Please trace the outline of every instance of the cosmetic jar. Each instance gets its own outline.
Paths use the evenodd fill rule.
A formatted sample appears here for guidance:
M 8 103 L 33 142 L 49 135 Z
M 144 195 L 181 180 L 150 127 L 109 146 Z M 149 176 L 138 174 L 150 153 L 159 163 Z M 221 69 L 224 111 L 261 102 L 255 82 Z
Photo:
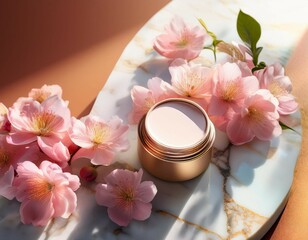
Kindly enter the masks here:
M 138 127 L 138 154 L 140 162 L 143 168 L 153 175 L 163 180 L 170 181 L 183 181 L 191 179 L 198 176 L 207 169 L 212 157 L 212 147 L 215 137 L 215 130 L 214 126 L 208 117 L 204 109 L 194 102 L 186 99 L 176 98 L 172 98 L 159 102 L 154 105 L 140 121 Z

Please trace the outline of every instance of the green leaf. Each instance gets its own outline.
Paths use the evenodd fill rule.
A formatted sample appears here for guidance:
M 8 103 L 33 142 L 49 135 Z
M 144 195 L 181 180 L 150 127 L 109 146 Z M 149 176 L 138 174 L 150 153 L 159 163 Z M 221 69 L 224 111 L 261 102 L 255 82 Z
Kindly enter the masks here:
M 287 129 L 291 130 L 295 132 L 296 131 L 292 128 L 286 125 L 280 121 L 279 120 L 280 127 L 281 125 L 282 130 L 287 130 Z
M 242 41 L 255 48 L 256 50 L 256 45 L 261 35 L 261 27 L 260 25 L 254 18 L 240 10 L 240 11 L 237 18 L 237 31 Z
M 257 46 L 256 51 L 255 53 L 258 58 L 259 56 L 259 55 L 261 52 L 263 48 L 264 47 L 258 47 Z
M 257 66 L 258 62 L 258 57 L 262 49 L 262 48 L 258 47 L 257 49 L 257 43 L 260 38 L 261 34 L 261 27 L 260 25 L 254 18 L 240 10 L 237 20 L 237 31 L 239 35 L 242 40 L 250 49 L 252 54 L 253 60 L 254 65 Z
M 252 69 L 252 73 L 258 70 L 264 69 L 266 66 L 265 62 L 261 61 L 263 62 L 261 62 Z

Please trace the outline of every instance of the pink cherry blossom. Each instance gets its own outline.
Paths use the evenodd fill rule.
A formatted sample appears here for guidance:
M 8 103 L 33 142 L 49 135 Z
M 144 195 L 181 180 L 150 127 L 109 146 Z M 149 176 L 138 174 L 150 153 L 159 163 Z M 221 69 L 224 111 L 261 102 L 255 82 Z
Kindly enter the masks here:
M 244 107 L 242 109 L 239 113 L 235 114 L 227 126 L 226 132 L 230 140 L 233 144 L 238 145 L 246 143 L 254 139 L 255 137 L 261 140 L 265 141 L 270 140 L 275 137 L 281 134 L 281 128 L 278 121 L 279 117 L 278 110 L 277 112 L 278 103 L 277 99 L 267 90 L 261 89 L 254 94 L 247 98 L 244 103 Z
M 58 161 L 66 161 L 71 157 L 67 148 L 62 141 L 65 138 L 70 127 L 70 111 L 68 108 L 66 103 L 56 95 L 48 98 L 40 104 L 39 102 L 27 99 L 24 102 L 20 102 L 9 109 L 8 118 L 12 125 L 12 129 L 7 139 L 10 144 L 19 145 L 27 144 L 36 141 L 44 153 Z
M 17 168 L 17 177 L 14 178 L 13 186 L 16 193 L 16 198 L 21 204 L 20 210 L 21 220 L 24 224 L 32 224 L 35 226 L 45 226 L 52 218 L 59 217 L 67 218 L 75 211 L 77 204 L 77 198 L 74 192 L 78 189 L 80 185 L 78 177 L 69 173 L 64 173 L 58 165 L 47 161 L 43 161 L 38 168 L 36 165 L 29 161 L 22 162 Z
M 172 87 L 176 93 L 183 97 L 187 98 L 191 98 L 201 100 L 205 100 L 211 95 L 212 87 L 212 73 L 213 73 L 212 69 L 202 66 L 198 64 L 187 63 L 187 61 L 183 59 L 176 59 L 170 65 L 169 69 L 171 76 L 171 81 Z
M 278 99 L 279 103 L 278 108 L 278 112 L 283 115 L 287 115 L 295 112 L 298 108 L 298 104 L 295 100 L 295 97 L 291 94 L 292 88 L 292 84 L 289 77 L 285 76 L 283 67 L 279 63 L 275 63 L 277 64 L 270 65 L 263 69 L 256 72 L 256 75 L 260 81 L 260 87 L 268 90 Z
M 96 200 L 99 205 L 108 207 L 108 215 L 112 221 L 121 226 L 127 226 L 132 219 L 140 220 L 144 220 L 150 217 L 152 206 L 151 201 L 152 201 L 157 192 L 156 186 L 150 181 L 141 182 L 143 172 L 141 168 L 138 172 L 133 172 L 128 170 L 116 169 L 109 174 L 106 178 L 106 184 L 98 184 L 96 188 Z
M 225 115 L 210 115 L 209 117 L 213 123 L 215 127 L 216 128 L 224 132 L 226 132 L 226 128 L 229 122 L 232 118 L 235 113 L 233 109 L 229 108 L 224 114 Z
M 13 166 L 9 166 L 11 167 L 3 174 L 0 174 L 0 196 L 2 196 L 10 200 L 12 200 L 15 196 L 15 194 L 13 186 L 14 174 L 14 170 Z
M 230 43 L 229 43 L 222 41 L 218 43 L 217 48 L 218 51 L 221 52 L 228 54 L 231 58 L 230 61 L 233 62 L 240 61 L 244 62 L 246 60 L 245 55 L 241 50 L 242 49 L 238 46 L 240 45 L 234 42 Z
M 56 95 L 60 98 L 62 98 L 62 88 L 58 85 L 44 85 L 38 89 L 34 88 L 29 92 L 28 96 L 33 99 L 41 103 L 49 97 Z
M 235 42 L 229 43 L 222 41 L 217 45 L 217 49 L 219 52 L 223 52 L 229 55 L 229 58 L 225 60 L 229 62 L 234 62 L 238 65 L 241 70 L 243 78 L 244 77 L 251 76 L 252 74 L 252 70 L 254 67 L 253 58 L 252 58 L 250 49 L 246 46 Z
M 87 158 L 91 159 L 92 164 L 99 165 L 109 165 L 112 161 L 114 157 L 116 151 L 124 151 L 128 149 L 129 145 L 128 140 L 126 134 L 128 130 L 128 125 L 123 124 L 123 122 L 118 116 L 114 116 L 110 121 L 106 122 L 98 116 L 89 115 L 79 120 L 75 118 L 72 119 L 72 128 L 70 132 L 70 136 L 73 142 L 77 145 L 81 147 L 73 157 L 73 161 L 78 158 Z
M 2 103 L 0 101 L 0 134 L 3 133 L 7 133 L 9 132 L 11 128 L 11 124 L 10 123 L 7 116 L 8 112 L 8 110 L 6 106 Z
M 246 63 L 248 68 L 251 70 L 255 67 L 254 62 L 253 64 L 253 59 L 251 51 L 247 46 L 242 44 L 233 42 L 233 44 L 235 44 L 240 50 L 244 56 L 244 61 L 240 61 Z
M 172 91 L 170 84 L 157 77 L 148 80 L 148 88 L 140 86 L 134 86 L 131 92 L 131 96 L 133 103 L 133 108 L 131 112 L 128 117 L 131 124 L 137 124 L 140 120 L 154 104 L 167 98 L 174 97 L 178 95 Z
M 228 62 L 222 65 L 219 65 L 215 68 L 213 76 L 214 85 L 212 97 L 210 101 L 208 111 L 209 115 L 220 116 L 225 116 L 227 113 L 230 114 L 230 108 L 234 113 L 243 107 L 244 102 L 245 98 L 254 92 L 259 89 L 259 84 L 257 78 L 253 76 L 242 77 L 242 73 L 240 69 L 236 63 L 230 63 Z
M 1 176 L 6 172 L 8 171 L 11 166 L 12 166 L 15 170 L 17 166 L 17 163 L 22 161 L 25 159 L 25 155 L 27 151 L 27 147 L 23 146 L 17 146 L 7 143 L 5 135 L 0 135 L 0 176 Z
M 173 59 L 177 58 L 181 58 L 189 60 L 193 59 L 199 56 L 200 53 L 204 46 L 204 43 L 207 37 L 210 38 L 205 31 L 201 26 L 197 26 L 191 27 L 186 24 L 181 17 L 175 17 L 165 29 L 164 33 L 158 36 L 154 42 L 154 49 L 160 54 L 165 57 Z
M 58 96 L 58 98 L 62 99 L 62 88 L 58 85 L 44 85 L 40 88 L 34 88 L 28 93 L 28 97 L 21 97 L 17 99 L 13 106 L 15 108 L 20 108 L 20 105 L 24 105 L 27 102 L 36 101 L 39 103 L 40 103 L 44 102 L 47 98 L 55 96 Z M 68 101 L 65 101 L 65 104 L 68 105 Z

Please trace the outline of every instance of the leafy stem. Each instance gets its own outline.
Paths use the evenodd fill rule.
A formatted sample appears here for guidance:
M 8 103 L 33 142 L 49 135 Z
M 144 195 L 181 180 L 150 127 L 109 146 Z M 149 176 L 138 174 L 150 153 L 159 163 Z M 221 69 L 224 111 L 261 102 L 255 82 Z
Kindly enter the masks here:
M 201 24 L 206 31 L 208 35 L 210 35 L 212 39 L 212 44 L 209 46 L 205 46 L 204 49 L 207 49 L 213 51 L 215 61 L 216 63 L 216 58 L 217 46 L 221 41 L 222 43 L 222 40 L 218 40 L 216 35 L 211 31 L 208 29 L 205 23 L 202 19 L 198 18 L 199 23 Z
M 258 59 L 263 47 L 257 47 L 257 43 L 259 40 L 261 36 L 261 27 L 260 25 L 254 18 L 240 10 L 240 11 L 237 18 L 237 31 L 241 39 L 249 48 L 251 52 L 252 53 L 250 53 L 253 59 L 253 62 L 255 66 L 252 70 L 252 72 L 256 71 L 257 70 L 263 69 L 266 65 L 263 61 L 259 63 Z
M 279 125 L 281 126 L 282 130 L 290 130 L 296 132 L 295 129 L 292 128 L 283 123 L 284 122 L 279 121 Z

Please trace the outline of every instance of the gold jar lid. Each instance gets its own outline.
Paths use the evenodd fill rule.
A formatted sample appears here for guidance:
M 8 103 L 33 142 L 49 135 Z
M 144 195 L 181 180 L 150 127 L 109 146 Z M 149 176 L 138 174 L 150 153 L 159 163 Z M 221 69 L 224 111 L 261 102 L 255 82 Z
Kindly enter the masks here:
M 215 136 L 215 130 L 204 109 L 194 102 L 186 99 L 176 98 L 172 98 L 160 102 L 153 106 L 141 120 L 138 127 L 138 150 L 140 161 L 144 168 L 154 175 L 166 180 L 177 181 L 186 180 L 194 177 L 204 171 L 207 167 L 211 158 L 211 150 Z M 169 171 L 176 169 L 177 173 L 173 177 L 163 176 L 157 173 L 159 169 L 154 170 L 155 166 L 154 162 L 159 163 L 160 168 L 164 166 L 163 162 L 168 165 Z M 178 164 L 185 165 L 186 170 L 193 173 L 192 175 L 180 174 Z M 199 168 L 192 171 L 190 170 L 193 168 Z M 189 165 L 191 169 L 186 169 Z M 183 179 L 181 175 L 185 176 Z

